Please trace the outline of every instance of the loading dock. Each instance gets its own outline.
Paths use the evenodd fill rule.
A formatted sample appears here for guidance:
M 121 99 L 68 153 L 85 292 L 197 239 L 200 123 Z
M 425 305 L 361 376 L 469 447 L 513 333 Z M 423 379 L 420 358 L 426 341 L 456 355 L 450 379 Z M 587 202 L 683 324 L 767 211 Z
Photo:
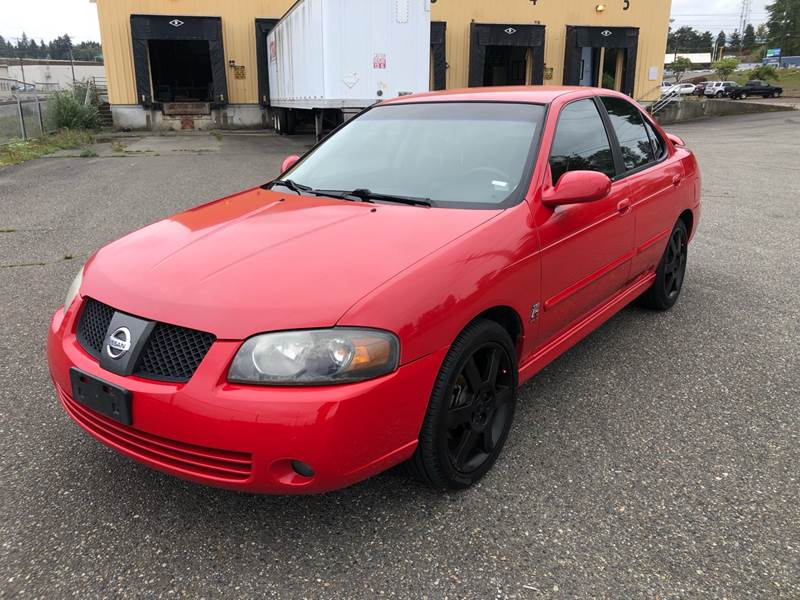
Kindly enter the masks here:
M 469 86 L 473 87 L 529 84 L 540 85 L 544 82 L 544 42 L 545 26 L 539 25 L 471 23 L 470 39 Z
M 565 85 L 585 85 L 615 89 L 632 96 L 635 90 L 639 39 L 639 29 L 632 27 L 592 27 L 567 25 L 563 81 Z

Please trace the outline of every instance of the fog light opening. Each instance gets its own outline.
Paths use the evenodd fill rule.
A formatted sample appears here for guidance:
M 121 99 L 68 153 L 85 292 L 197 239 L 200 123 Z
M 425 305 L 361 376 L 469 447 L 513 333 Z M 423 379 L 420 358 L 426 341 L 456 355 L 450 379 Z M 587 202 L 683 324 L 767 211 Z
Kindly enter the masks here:
M 314 476 L 315 472 L 311 466 L 301 461 L 297 460 L 292 460 L 292 467 L 295 472 L 302 477 L 311 478 Z

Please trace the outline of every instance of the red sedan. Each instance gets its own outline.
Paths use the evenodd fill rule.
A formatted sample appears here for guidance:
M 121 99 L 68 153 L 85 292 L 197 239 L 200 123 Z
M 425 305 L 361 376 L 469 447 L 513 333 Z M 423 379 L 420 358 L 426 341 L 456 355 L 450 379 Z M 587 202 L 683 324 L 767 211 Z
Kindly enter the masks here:
M 91 435 L 123 454 L 159 470 L 205 484 L 261 493 L 313 493 L 344 487 L 405 461 L 415 475 L 438 488 L 465 488 L 480 479 L 498 458 L 512 423 L 518 386 L 633 300 L 658 310 L 668 310 L 679 298 L 687 263 L 687 247 L 700 217 L 700 179 L 695 156 L 625 96 L 608 90 L 542 87 L 478 89 L 404 97 L 381 103 L 356 117 L 301 158 L 289 157 L 278 180 L 175 215 L 113 242 L 93 255 L 74 281 L 48 332 L 48 358 L 57 393 L 67 413 Z

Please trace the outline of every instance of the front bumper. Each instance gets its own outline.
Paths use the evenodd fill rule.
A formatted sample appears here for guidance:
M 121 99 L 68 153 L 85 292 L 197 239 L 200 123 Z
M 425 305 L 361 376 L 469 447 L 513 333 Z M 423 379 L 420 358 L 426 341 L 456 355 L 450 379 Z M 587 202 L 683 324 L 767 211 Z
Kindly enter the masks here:
M 401 366 L 396 372 L 376 380 L 340 386 L 282 388 L 234 385 L 226 381 L 227 368 L 241 342 L 235 341 L 216 341 L 189 382 L 181 384 L 158 382 L 137 377 L 122 377 L 105 370 L 77 344 L 75 333 L 79 302 L 75 302 L 66 314 L 60 309 L 53 317 L 48 335 L 47 351 L 51 374 L 63 407 L 78 424 L 96 438 L 121 453 L 158 470 L 200 483 L 255 493 L 317 493 L 345 487 L 402 462 L 413 454 L 434 381 L 447 349 Z M 71 397 L 70 372 L 71 366 L 133 392 L 133 427 L 124 426 L 75 402 Z M 291 467 L 294 460 L 309 464 L 315 472 L 311 478 L 300 475 Z

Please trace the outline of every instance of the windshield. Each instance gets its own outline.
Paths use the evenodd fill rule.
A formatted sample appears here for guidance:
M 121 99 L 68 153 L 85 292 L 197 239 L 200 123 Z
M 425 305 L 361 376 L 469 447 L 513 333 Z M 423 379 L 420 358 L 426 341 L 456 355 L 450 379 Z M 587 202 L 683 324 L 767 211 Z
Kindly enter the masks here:
M 368 190 L 375 194 L 422 198 L 437 206 L 477 208 L 500 208 L 517 202 L 525 194 L 539 130 L 545 113 L 543 105 L 473 102 L 439 102 L 379 106 L 363 113 L 325 141 L 281 178 L 317 190 L 339 191 Z

